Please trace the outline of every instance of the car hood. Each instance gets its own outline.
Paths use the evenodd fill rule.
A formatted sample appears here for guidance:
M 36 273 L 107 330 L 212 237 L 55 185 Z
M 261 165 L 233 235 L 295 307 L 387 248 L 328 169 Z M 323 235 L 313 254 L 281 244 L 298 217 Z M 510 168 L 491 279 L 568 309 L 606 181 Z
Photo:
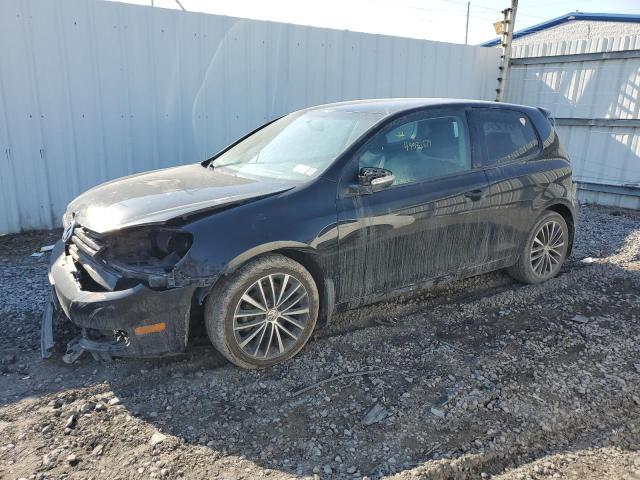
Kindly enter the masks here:
M 69 204 L 66 215 L 67 219 L 73 216 L 75 223 L 98 233 L 139 225 L 164 222 L 180 216 L 240 203 L 285 191 L 293 187 L 294 183 L 264 179 L 258 180 L 239 177 L 195 164 L 159 170 L 128 176 L 105 183 L 91 189 L 80 195 Z

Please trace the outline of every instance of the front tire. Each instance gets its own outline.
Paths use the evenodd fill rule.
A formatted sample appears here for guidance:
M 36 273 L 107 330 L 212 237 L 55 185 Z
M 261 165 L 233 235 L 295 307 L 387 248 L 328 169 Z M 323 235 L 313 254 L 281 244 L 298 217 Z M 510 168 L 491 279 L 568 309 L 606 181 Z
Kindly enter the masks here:
M 223 280 L 214 287 L 205 304 L 205 322 L 208 334 L 215 348 L 234 364 L 243 368 L 262 368 L 286 361 L 298 353 L 308 341 L 316 324 L 319 306 L 318 291 L 312 276 L 303 266 L 289 258 L 278 254 L 269 254 L 252 261 L 242 267 L 231 277 Z
M 569 234 L 567 225 L 563 217 L 555 212 L 547 211 L 540 218 L 533 227 L 520 253 L 518 261 L 515 265 L 507 269 L 510 276 L 523 283 L 534 284 L 543 282 L 557 275 L 567 256 L 569 241 Z

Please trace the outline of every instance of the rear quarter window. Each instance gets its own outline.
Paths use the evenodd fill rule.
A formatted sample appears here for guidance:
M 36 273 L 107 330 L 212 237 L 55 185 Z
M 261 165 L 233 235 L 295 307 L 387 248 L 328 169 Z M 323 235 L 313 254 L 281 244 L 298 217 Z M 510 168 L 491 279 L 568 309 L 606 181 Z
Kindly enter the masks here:
M 526 114 L 512 110 L 491 109 L 477 109 L 471 112 L 483 146 L 487 165 L 506 163 L 527 158 L 541 150 L 539 141 L 531 121 Z

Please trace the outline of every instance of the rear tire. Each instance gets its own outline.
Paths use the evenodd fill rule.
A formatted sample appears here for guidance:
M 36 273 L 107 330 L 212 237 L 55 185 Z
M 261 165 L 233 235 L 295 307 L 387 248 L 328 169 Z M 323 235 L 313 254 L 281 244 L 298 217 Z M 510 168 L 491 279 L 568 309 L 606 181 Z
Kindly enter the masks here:
M 278 254 L 268 254 L 252 261 L 242 267 L 230 277 L 222 280 L 214 288 L 208 297 L 205 306 L 205 321 L 207 332 L 215 348 L 234 364 L 243 368 L 262 368 L 286 361 L 298 353 L 305 346 L 313 331 L 317 320 L 319 305 L 318 291 L 312 276 L 303 266 L 289 258 Z
M 567 255 L 569 240 L 569 234 L 567 225 L 563 217 L 556 212 L 546 211 L 533 226 L 520 253 L 518 261 L 515 265 L 507 269 L 510 276 L 523 283 L 534 284 L 543 282 L 557 275 L 565 260 Z

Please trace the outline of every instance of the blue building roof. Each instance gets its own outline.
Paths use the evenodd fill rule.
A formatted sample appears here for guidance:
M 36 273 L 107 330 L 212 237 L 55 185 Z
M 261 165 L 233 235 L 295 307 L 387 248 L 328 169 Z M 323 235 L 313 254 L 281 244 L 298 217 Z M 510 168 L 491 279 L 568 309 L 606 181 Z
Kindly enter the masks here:
M 640 15 L 628 14 L 596 13 L 571 12 L 564 15 L 538 24 L 513 33 L 513 38 L 515 39 L 541 31 L 567 22 L 576 20 L 618 22 L 623 22 L 640 23 Z M 480 46 L 490 47 L 500 45 L 500 37 L 480 44 Z

